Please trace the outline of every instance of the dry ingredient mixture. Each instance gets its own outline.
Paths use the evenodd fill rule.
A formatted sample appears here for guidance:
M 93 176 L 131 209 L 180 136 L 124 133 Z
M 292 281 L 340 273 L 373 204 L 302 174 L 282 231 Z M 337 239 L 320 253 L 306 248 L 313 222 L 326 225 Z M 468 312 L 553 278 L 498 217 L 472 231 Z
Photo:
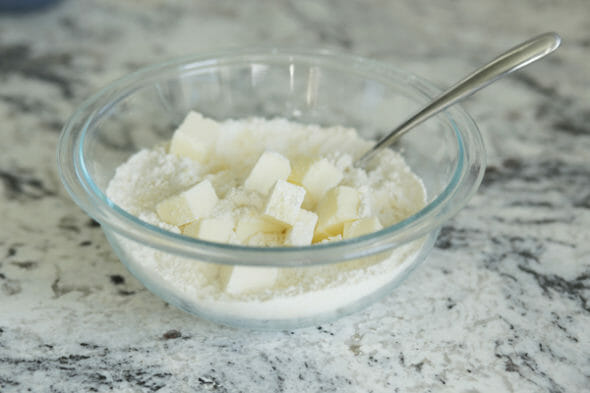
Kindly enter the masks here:
M 390 150 L 383 151 L 375 167 L 368 172 L 351 165 L 373 142 L 362 139 L 354 129 L 299 124 L 282 119 L 269 120 L 257 118 L 216 122 L 192 111 L 177 130 L 169 144 L 139 151 L 118 168 L 107 189 L 107 195 L 115 204 L 144 221 L 170 231 L 210 241 L 253 246 L 301 246 L 350 238 L 373 232 L 402 220 L 424 207 L 427 197 L 422 182 L 410 169 L 400 155 Z M 191 299 L 193 307 L 210 313 L 265 319 L 278 319 L 310 316 L 332 311 L 370 294 L 390 281 L 414 259 L 423 242 L 417 240 L 380 257 L 369 257 L 343 263 L 309 268 L 239 267 L 224 266 L 178 257 L 120 238 L 123 248 L 147 274 L 184 299 Z

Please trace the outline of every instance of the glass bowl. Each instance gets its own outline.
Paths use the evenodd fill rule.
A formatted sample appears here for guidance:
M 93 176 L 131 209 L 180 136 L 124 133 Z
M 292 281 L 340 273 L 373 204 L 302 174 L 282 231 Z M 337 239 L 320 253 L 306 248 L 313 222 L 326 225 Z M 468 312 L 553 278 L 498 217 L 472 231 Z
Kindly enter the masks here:
M 90 216 L 99 222 L 115 252 L 131 273 L 156 295 L 185 311 L 226 325 L 267 329 L 287 329 L 325 322 L 360 309 L 387 294 L 424 260 L 433 246 L 440 226 L 464 206 L 480 184 L 485 167 L 485 152 L 480 134 L 473 120 L 457 105 L 438 115 L 403 137 L 394 148 L 401 152 L 412 169 L 422 180 L 427 192 L 427 204 L 422 210 L 404 220 L 377 232 L 353 239 L 302 247 L 252 247 L 215 243 L 182 236 L 144 222 L 123 210 L 107 198 L 105 191 L 116 169 L 137 151 L 167 141 L 190 109 L 219 121 L 251 117 L 284 118 L 301 123 L 353 127 L 365 138 L 377 139 L 439 93 L 431 84 L 411 74 L 394 69 L 391 65 L 360 58 L 318 51 L 267 49 L 242 49 L 183 58 L 147 67 L 107 86 L 82 104 L 65 125 L 58 144 L 57 159 L 62 181 L 75 202 Z M 307 280 L 276 291 L 267 291 L 261 296 L 233 296 L 219 294 L 211 283 L 222 265 L 247 265 L 267 268 L 278 267 L 280 272 L 295 272 Z

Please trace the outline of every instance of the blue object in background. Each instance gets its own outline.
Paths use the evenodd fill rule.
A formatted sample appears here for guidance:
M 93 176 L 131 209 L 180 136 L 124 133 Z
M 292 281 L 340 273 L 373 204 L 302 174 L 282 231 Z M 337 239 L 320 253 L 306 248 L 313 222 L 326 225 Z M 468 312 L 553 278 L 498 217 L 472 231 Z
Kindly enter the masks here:
M 0 12 L 5 11 L 27 11 L 31 10 L 48 5 L 57 1 L 58 0 L 0 0 Z

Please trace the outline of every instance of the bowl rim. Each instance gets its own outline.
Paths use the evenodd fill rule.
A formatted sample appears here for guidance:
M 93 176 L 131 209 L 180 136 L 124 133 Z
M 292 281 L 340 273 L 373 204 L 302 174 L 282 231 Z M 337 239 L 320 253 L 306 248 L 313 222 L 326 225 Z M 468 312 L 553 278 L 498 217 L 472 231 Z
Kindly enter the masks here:
M 455 104 L 440 115 L 456 135 L 459 157 L 450 181 L 433 200 L 412 216 L 376 232 L 355 238 L 306 246 L 284 247 L 257 247 L 210 242 L 177 234 L 147 223 L 127 212 L 108 199 L 91 177 L 84 156 L 84 141 L 93 126 L 108 109 L 150 81 L 171 72 L 175 73 L 191 70 L 215 67 L 225 64 L 248 63 L 259 61 L 291 63 L 305 61 L 338 68 L 379 79 L 384 78 L 392 83 L 404 83 L 427 101 L 439 94 L 440 90 L 429 82 L 411 73 L 401 71 L 386 63 L 361 57 L 324 50 L 263 48 L 255 47 L 219 51 L 210 53 L 184 56 L 142 68 L 109 84 L 83 102 L 64 125 L 57 147 L 57 162 L 61 180 L 73 200 L 90 216 L 101 224 L 104 230 L 111 230 L 124 237 L 169 253 L 202 261 L 224 264 L 267 266 L 307 266 L 334 263 L 380 253 L 421 237 L 438 227 L 462 208 L 479 187 L 485 170 L 485 151 L 482 138 L 474 121 L 461 106 Z

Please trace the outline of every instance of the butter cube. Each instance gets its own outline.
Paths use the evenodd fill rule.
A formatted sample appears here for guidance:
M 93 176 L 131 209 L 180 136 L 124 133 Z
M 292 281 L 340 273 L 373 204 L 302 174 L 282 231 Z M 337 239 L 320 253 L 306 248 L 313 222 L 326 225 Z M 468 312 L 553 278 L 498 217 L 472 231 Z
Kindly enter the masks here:
M 267 202 L 264 212 L 266 216 L 285 224 L 291 226 L 295 223 L 299 214 L 300 208 L 305 196 L 305 189 L 296 185 L 289 183 L 284 180 L 278 180 L 275 184 Z
M 204 180 L 186 191 L 171 197 L 159 203 L 156 207 L 156 211 L 159 217 L 166 223 L 178 226 L 186 224 L 199 218 L 205 217 L 211 213 L 218 201 L 214 188 L 209 180 Z
M 383 228 L 377 217 L 371 217 L 369 218 L 364 218 L 349 222 L 345 223 L 343 227 L 343 239 L 352 238 L 368 234 L 379 230 Z
M 285 226 L 277 221 L 265 219 L 265 217 L 253 215 L 244 215 L 238 219 L 235 232 L 237 240 L 242 244 L 246 244 L 251 237 L 258 233 L 280 233 L 285 230 Z
M 295 164 L 291 175 L 288 180 L 304 187 L 307 193 L 304 200 L 303 207 L 307 209 L 312 209 L 328 190 L 338 185 L 343 177 L 342 171 L 326 159 L 324 158 L 317 160 L 301 159 Z
M 287 179 L 287 181 L 297 185 L 302 185 L 301 181 L 305 173 L 310 165 L 313 161 L 313 159 L 306 156 L 297 156 L 293 157 L 290 163 L 291 165 L 291 171 Z
M 169 152 L 182 157 L 187 157 L 193 160 L 201 163 L 206 161 L 215 150 L 215 145 L 220 131 L 218 123 L 210 119 L 204 118 L 201 114 L 194 112 L 190 112 L 175 132 L 172 138 L 170 145 Z
M 242 266 L 223 266 L 220 270 L 219 277 L 220 283 L 226 292 L 233 294 L 241 294 L 247 292 L 253 292 L 265 289 L 273 286 L 278 276 L 278 269 L 270 267 Z
M 261 155 L 245 181 L 244 187 L 249 190 L 257 191 L 263 195 L 267 195 L 271 189 L 278 180 L 286 180 L 292 170 L 288 159 L 280 154 L 272 151 L 266 151 Z
M 312 242 L 315 227 L 319 217 L 314 213 L 300 208 L 297 219 L 286 235 L 284 244 L 290 246 L 301 246 L 310 245 Z
M 326 243 L 330 242 L 341 241 L 343 238 L 341 234 L 338 234 L 334 236 L 330 236 L 319 241 L 319 243 Z
M 318 223 L 314 237 L 314 241 L 319 241 L 325 238 L 337 235 L 342 233 L 343 227 L 346 222 L 352 221 L 358 218 L 358 208 L 360 200 L 358 192 L 354 188 L 346 186 L 339 186 L 330 190 L 326 194 L 318 203 L 316 211 L 318 215 Z
M 228 243 L 233 233 L 233 220 L 229 217 L 220 217 L 218 218 L 207 218 L 198 220 L 189 224 L 183 228 L 183 234 L 189 236 L 204 240 L 223 243 Z

